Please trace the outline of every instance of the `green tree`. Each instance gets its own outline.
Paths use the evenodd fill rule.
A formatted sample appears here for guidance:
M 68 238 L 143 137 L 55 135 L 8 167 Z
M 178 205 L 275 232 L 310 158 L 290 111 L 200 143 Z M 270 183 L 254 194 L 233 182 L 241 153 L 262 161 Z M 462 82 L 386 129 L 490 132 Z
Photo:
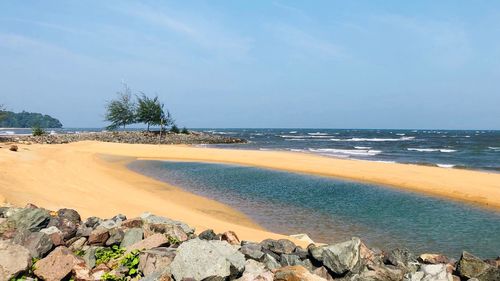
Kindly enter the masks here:
M 172 117 L 169 112 L 164 110 L 164 104 L 160 102 L 158 96 L 151 98 L 147 96 L 142 92 L 141 95 L 137 96 L 138 102 L 137 112 L 136 116 L 138 122 L 141 122 L 147 124 L 147 131 L 149 132 L 151 125 L 157 125 L 161 126 L 162 131 L 164 126 L 168 126 L 173 123 Z
M 3 104 L 0 104 L 0 121 L 2 121 L 6 116 L 5 108 Z
M 106 103 L 106 109 L 105 120 L 112 123 L 106 128 L 111 129 L 115 129 L 121 126 L 125 127 L 127 125 L 132 124 L 136 122 L 136 114 L 135 116 L 136 109 L 136 105 L 132 98 L 131 90 L 128 85 L 124 84 L 124 88 L 122 92 L 117 92 L 117 98 Z

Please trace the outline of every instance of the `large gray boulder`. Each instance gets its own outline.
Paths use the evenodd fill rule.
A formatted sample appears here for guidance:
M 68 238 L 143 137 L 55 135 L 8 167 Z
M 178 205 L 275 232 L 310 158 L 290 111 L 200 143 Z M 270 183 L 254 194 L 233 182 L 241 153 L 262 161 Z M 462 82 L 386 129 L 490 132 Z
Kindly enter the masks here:
M 240 252 L 244 254 L 244 256 L 248 259 L 252 259 L 258 261 L 262 261 L 264 257 L 264 252 L 262 252 L 262 246 L 258 244 L 254 243 L 249 243 L 242 245 L 240 249 Z
M 120 247 L 126 248 L 142 240 L 143 238 L 143 232 L 142 228 L 131 228 L 126 230 L 125 231 L 124 236 L 122 241 L 121 242 Z
M 170 266 L 172 274 L 176 280 L 181 280 L 185 278 L 192 278 L 195 280 L 202 280 L 209 277 L 225 278 L 227 277 L 236 278 L 242 273 L 245 267 L 245 259 L 243 254 L 239 252 L 236 248 L 224 241 L 213 241 L 201 240 L 196 238 L 181 244 L 177 250 L 177 254 Z
M 347 273 L 359 270 L 360 266 L 360 246 L 361 242 L 359 238 L 353 238 L 349 241 L 340 243 L 327 246 L 322 248 L 322 260 L 324 265 L 328 268 L 335 273 L 339 275 L 343 275 Z
M 275 240 L 271 239 L 265 239 L 267 240 L 263 240 L 260 244 L 261 245 L 263 249 L 268 250 L 278 255 L 278 256 L 282 254 L 292 254 L 297 246 L 292 242 L 290 240 L 284 239 Z
M 159 224 L 176 225 L 180 227 L 187 235 L 191 235 L 194 234 L 195 229 L 190 227 L 190 226 L 182 222 L 173 220 L 167 218 L 154 215 L 150 213 L 144 213 L 140 215 L 140 217 L 143 221 L 144 222 L 150 224 Z
M 47 226 L 51 218 L 49 213 L 47 210 L 39 208 L 25 208 L 18 211 L 8 217 L 7 223 L 11 224 L 14 227 L 18 230 L 27 230 L 33 232 L 41 230 Z
M 0 240 L 0 280 L 9 280 L 17 275 L 22 272 L 28 269 L 31 264 L 31 257 L 30 253 L 27 249 L 20 245 L 11 242 L 7 240 Z
M 476 278 L 480 281 L 500 280 L 500 269 L 494 267 L 483 261 L 477 257 L 465 251 L 464 251 L 457 265 L 456 271 L 461 277 L 465 279 Z
M 27 249 L 28 249 L 30 253 L 33 258 L 42 258 L 52 249 L 54 245 L 50 236 L 45 233 L 41 232 L 31 232 L 27 230 L 23 230 L 19 232 L 18 231 L 13 240 L 14 243 L 21 245 Z

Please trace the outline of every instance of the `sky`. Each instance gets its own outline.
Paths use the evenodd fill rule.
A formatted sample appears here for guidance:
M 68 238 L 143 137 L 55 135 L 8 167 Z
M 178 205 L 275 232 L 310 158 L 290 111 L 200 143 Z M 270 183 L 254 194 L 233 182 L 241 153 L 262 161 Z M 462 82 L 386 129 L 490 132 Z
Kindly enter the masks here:
M 104 106 L 127 83 L 134 93 L 143 92 L 151 96 L 157 94 L 175 118 L 179 126 L 194 128 L 218 127 L 223 128 L 379 128 L 500 129 L 500 1 L 333 1 L 216 1 L 22 1 L 0 1 L 0 102 L 10 110 L 40 112 L 56 117 L 67 127 L 101 127 L 107 124 L 104 120 Z

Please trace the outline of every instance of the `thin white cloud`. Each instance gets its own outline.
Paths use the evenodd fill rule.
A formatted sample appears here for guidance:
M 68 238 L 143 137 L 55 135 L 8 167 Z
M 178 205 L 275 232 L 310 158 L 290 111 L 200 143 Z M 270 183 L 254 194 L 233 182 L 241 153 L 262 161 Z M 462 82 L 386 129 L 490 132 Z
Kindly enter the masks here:
M 318 36 L 315 36 L 309 32 L 290 25 L 280 23 L 278 24 L 274 24 L 270 26 L 272 31 L 277 35 L 275 36 L 288 45 L 300 51 L 305 53 L 309 56 L 317 56 L 323 58 L 337 59 L 340 58 L 345 57 L 345 55 L 341 48 L 328 40 Z
M 64 26 L 59 24 L 48 22 L 32 20 L 30 20 L 19 18 L 0 18 L 0 21 L 8 21 L 13 22 L 24 23 L 34 25 L 41 27 L 59 31 L 70 33 L 82 33 L 83 31 L 64 25 Z
M 177 34 L 184 38 L 189 42 L 202 49 L 207 50 L 214 54 L 228 58 L 247 59 L 252 46 L 253 41 L 248 37 L 232 33 L 221 25 L 217 24 L 213 21 L 204 20 L 203 17 L 181 15 L 170 10 L 155 8 L 142 4 L 135 4 L 133 5 L 126 5 L 112 8 L 122 13 L 136 18 L 148 24 Z

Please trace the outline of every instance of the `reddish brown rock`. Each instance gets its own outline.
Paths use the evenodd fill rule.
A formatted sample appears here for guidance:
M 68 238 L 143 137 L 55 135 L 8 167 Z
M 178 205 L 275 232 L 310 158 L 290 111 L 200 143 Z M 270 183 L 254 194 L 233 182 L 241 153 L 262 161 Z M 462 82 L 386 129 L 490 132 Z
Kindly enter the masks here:
M 88 244 L 93 245 L 104 245 L 107 240 L 109 237 L 109 233 L 107 229 L 103 228 L 98 228 L 94 230 L 93 230 L 90 235 L 88 239 Z
M 126 220 L 121 223 L 121 226 L 125 228 L 142 228 L 143 224 L 143 223 L 142 219 L 138 218 L 134 218 Z
M 9 149 L 10 151 L 17 152 L 18 150 L 18 146 L 16 145 L 11 145 Z
M 228 232 L 223 233 L 221 238 L 223 241 L 227 241 L 229 244 L 234 245 L 240 245 L 240 241 L 235 232 L 231 231 L 226 231 Z
M 325 279 L 329 281 L 333 281 L 334 280 L 332 276 L 329 273 L 327 269 L 323 266 L 316 268 L 312 273 Z
M 34 272 L 36 276 L 44 280 L 49 281 L 56 281 L 61 280 L 67 276 L 73 269 L 77 264 L 84 261 L 77 257 L 67 248 L 63 246 L 60 246 L 53 251 L 46 257 L 37 262 L 35 265 L 36 270 Z
M 148 237 L 132 245 L 127 248 L 127 253 L 131 252 L 135 250 L 148 250 L 154 248 L 163 246 L 169 244 L 169 241 L 166 235 L 158 233 Z
M 72 270 L 72 274 L 74 278 L 75 281 L 91 281 L 95 280 L 95 279 L 91 277 L 91 270 L 89 269 L 84 261 L 83 261 L 74 265 L 73 269 Z
M 101 264 L 92 269 L 90 274 L 93 281 L 94 280 L 101 280 L 103 275 L 111 271 L 111 269 L 104 264 Z
M 419 256 L 418 260 L 423 263 L 430 264 L 445 264 L 449 263 L 449 259 L 445 256 L 440 254 L 431 254 L 427 253 Z

